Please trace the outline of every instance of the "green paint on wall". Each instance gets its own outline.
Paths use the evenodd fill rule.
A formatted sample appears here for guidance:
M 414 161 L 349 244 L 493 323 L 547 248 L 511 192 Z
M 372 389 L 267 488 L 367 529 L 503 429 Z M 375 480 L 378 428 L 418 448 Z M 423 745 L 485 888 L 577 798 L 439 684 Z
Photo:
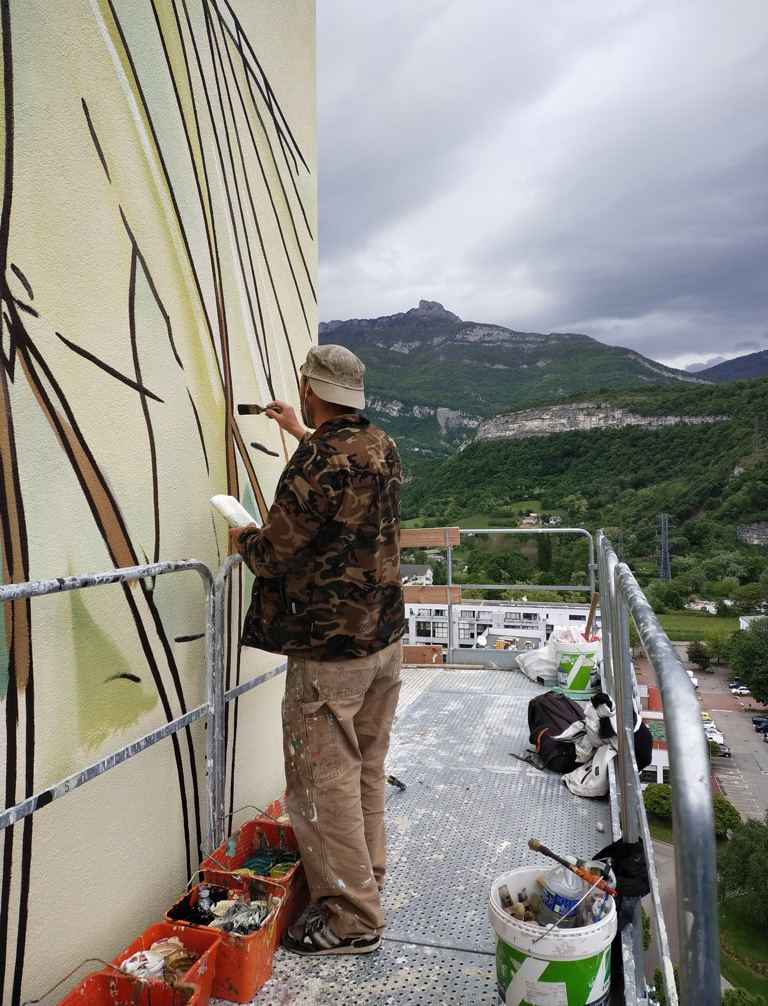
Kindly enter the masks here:
M 76 642 L 74 654 L 75 693 L 80 745 L 86 750 L 97 746 L 113 733 L 135 724 L 143 714 L 157 706 L 158 697 L 145 664 L 140 667 L 132 667 L 113 640 L 100 626 L 86 607 L 81 591 L 69 592 L 74 637 Z M 136 676 L 149 680 L 135 681 Z

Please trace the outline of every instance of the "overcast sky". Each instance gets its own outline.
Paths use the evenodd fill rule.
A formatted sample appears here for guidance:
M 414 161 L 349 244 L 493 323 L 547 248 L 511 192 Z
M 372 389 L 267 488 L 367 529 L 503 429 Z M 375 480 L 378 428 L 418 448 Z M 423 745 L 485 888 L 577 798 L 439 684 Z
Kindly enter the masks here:
M 521 331 L 582 333 L 679 367 L 768 349 L 768 102 L 768 3 L 764 0 L 317 0 L 320 320 L 376 317 L 414 308 L 421 298 L 438 301 L 464 319 L 499 324 Z

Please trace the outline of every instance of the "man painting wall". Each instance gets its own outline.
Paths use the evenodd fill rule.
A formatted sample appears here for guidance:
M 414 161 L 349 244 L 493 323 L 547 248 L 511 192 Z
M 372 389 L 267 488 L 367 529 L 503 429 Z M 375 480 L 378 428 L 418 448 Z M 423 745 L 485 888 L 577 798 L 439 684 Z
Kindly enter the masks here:
M 284 934 L 284 947 L 302 956 L 367 953 L 378 949 L 385 924 L 379 894 L 385 878 L 384 765 L 400 687 L 404 614 L 399 562 L 400 458 L 393 440 L 358 413 L 364 406 L 363 363 L 343 346 L 327 345 L 310 349 L 301 371 L 302 420 L 315 431 L 307 434 L 287 402 L 272 401 L 266 414 L 301 442 L 281 477 L 265 525 L 233 529 L 229 534 L 256 578 L 242 642 L 289 656 L 282 717 L 287 809 L 298 841 L 312 897 L 313 912 Z

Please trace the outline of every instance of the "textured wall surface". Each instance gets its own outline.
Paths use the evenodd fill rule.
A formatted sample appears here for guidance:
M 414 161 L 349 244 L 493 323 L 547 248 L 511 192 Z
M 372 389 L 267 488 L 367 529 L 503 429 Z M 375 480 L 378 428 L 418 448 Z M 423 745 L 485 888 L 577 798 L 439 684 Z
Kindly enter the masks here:
M 3 196 L 0 229 L 0 456 L 3 583 L 22 582 L 180 558 L 199 558 L 215 572 L 229 550 L 226 525 L 208 506 L 211 494 L 226 492 L 264 513 L 290 447 L 268 419 L 237 415 L 237 404 L 297 398 L 297 371 L 316 331 L 315 35 L 314 3 L 288 4 L 276 0 L 2 0 Z M 205 728 L 199 722 L 3 832 L 0 902 L 0 988 L 7 1003 L 38 996 L 86 957 L 112 957 L 172 902 L 196 868 L 205 834 Z M 197 573 L 183 573 L 0 605 L 0 688 L 5 806 L 13 805 L 198 705 L 205 697 L 204 595 Z M 227 808 L 265 803 L 282 788 L 278 678 L 247 694 L 229 714 Z M 228 686 L 275 665 L 276 657 L 229 646 Z M 237 571 L 228 611 L 236 642 L 249 577 Z

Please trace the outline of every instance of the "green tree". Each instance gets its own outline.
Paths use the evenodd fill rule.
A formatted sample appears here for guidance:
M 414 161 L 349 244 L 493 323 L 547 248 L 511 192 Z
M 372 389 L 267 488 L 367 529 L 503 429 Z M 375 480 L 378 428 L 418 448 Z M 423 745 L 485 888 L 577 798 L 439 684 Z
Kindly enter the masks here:
M 709 632 L 705 635 L 705 643 L 710 654 L 714 659 L 717 664 L 720 664 L 727 654 L 728 643 L 732 634 L 728 630 L 722 629 L 716 629 Z
M 433 561 L 429 563 L 430 567 L 433 572 L 433 584 L 438 585 L 443 585 L 447 584 L 447 567 L 445 563 Z
M 650 783 L 643 792 L 643 800 L 646 810 L 660 818 L 666 820 L 671 820 L 672 814 L 672 802 L 671 789 L 669 785 L 662 783 Z
M 553 540 L 554 536 L 549 534 L 538 534 L 536 538 L 538 564 L 540 571 L 547 572 L 552 568 L 553 550 Z
M 576 523 L 582 518 L 589 508 L 589 504 L 586 498 L 580 493 L 575 493 L 569 495 L 562 499 L 561 504 L 562 508 L 566 509 L 570 518 Z
M 715 834 L 717 838 L 725 838 L 729 830 L 734 831 L 741 823 L 741 817 L 739 813 L 736 809 L 726 798 L 719 794 L 713 794 L 714 816 L 714 822 Z
M 728 646 L 728 659 L 735 673 L 747 683 L 754 697 L 760 702 L 768 703 L 768 618 L 762 617 L 751 622 L 748 629 L 736 631 L 732 636 Z
M 646 953 L 650 946 L 652 938 L 651 929 L 651 920 L 644 907 L 641 906 L 642 941 L 643 951 Z
M 654 971 L 652 983 L 654 988 L 651 999 L 655 1006 L 667 1006 L 667 1000 L 662 969 L 658 966 Z M 680 986 L 679 970 L 677 966 L 673 966 L 673 971 L 675 986 L 679 998 Z
M 762 820 L 751 818 L 735 827 L 730 841 L 719 850 L 717 862 L 720 900 L 726 900 L 748 894 L 740 903 L 745 916 L 758 926 L 768 927 L 768 871 L 765 866 L 768 861 L 768 812 Z
M 765 595 L 763 585 L 757 582 L 751 582 L 737 588 L 733 592 L 732 598 L 734 602 L 734 607 L 737 613 L 748 615 L 754 613 L 758 604 L 765 599 Z
M 702 641 L 694 641 L 689 643 L 686 651 L 689 662 L 693 663 L 703 671 L 710 667 L 711 659 L 706 646 Z
M 708 743 L 710 757 L 715 757 L 719 756 L 720 750 L 720 743 L 713 740 L 710 740 Z

